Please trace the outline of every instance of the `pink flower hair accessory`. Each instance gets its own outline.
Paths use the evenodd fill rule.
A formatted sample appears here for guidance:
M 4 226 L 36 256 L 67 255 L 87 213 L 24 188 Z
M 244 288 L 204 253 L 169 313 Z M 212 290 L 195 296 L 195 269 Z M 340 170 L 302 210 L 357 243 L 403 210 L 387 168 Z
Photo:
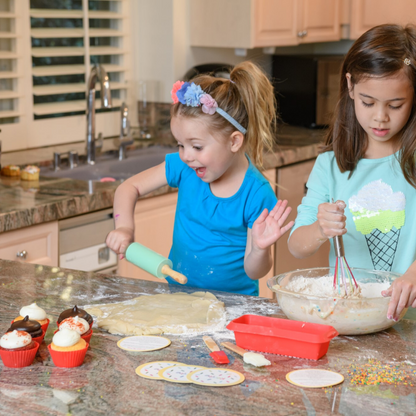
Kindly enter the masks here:
M 185 83 L 182 81 L 177 80 L 173 85 L 173 87 L 171 91 L 171 97 L 173 101 L 174 104 L 175 102 L 175 105 L 178 101 L 179 103 L 179 99 L 178 99 L 176 94 L 178 90 L 180 90 L 182 86 Z
M 203 94 L 200 99 L 200 103 L 202 104 L 202 108 L 201 108 L 204 113 L 211 115 L 215 114 L 218 105 L 215 99 L 214 99 L 208 94 Z

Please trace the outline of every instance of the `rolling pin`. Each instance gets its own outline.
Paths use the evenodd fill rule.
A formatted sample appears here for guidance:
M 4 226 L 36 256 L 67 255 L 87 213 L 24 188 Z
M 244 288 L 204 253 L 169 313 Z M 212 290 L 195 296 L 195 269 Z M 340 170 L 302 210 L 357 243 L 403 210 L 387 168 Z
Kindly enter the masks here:
M 173 264 L 170 260 L 137 242 L 134 242 L 127 248 L 125 256 L 128 261 L 151 274 L 158 278 L 162 279 L 169 276 L 180 284 L 185 284 L 187 280 L 186 276 L 172 269 Z

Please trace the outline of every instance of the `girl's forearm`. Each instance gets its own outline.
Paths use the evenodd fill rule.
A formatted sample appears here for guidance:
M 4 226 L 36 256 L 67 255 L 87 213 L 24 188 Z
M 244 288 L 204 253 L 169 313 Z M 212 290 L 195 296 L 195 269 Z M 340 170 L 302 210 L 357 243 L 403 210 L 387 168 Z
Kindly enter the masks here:
M 319 229 L 318 221 L 306 226 L 302 226 L 296 229 L 289 238 L 288 245 L 289 250 L 294 257 L 299 258 L 304 258 L 313 255 L 327 239 L 323 237 Z
M 114 213 L 115 229 L 122 228 L 128 228 L 134 230 L 134 213 L 135 205 L 137 201 L 139 195 L 137 189 L 126 181 L 117 188 L 115 193 L 114 204 Z
M 247 275 L 253 280 L 257 280 L 265 276 L 270 270 L 272 266 L 272 261 L 271 248 L 269 248 L 264 250 L 252 249 L 245 259 L 244 264 L 244 268 Z

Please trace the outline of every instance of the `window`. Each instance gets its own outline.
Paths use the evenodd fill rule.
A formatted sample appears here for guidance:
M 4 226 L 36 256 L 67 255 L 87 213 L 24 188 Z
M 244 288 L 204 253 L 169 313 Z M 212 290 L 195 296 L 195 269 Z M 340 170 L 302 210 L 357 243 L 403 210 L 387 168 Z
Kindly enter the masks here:
M 0 138 L 6 151 L 79 141 L 84 140 L 86 135 L 86 86 L 91 68 L 96 64 L 102 64 L 109 75 L 112 98 L 112 109 L 101 109 L 100 99 L 96 100 L 96 132 L 102 132 L 105 137 L 119 134 L 119 107 L 127 98 L 127 83 L 130 69 L 129 44 L 129 23 L 128 0 L 0 0 L 0 130 Z M 95 97 L 99 97 L 99 83 L 97 83 Z

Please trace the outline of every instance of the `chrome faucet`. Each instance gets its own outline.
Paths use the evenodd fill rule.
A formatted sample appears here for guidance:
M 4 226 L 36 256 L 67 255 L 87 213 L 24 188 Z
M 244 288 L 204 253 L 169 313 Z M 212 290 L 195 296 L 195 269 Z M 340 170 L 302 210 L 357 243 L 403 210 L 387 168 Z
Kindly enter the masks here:
M 95 164 L 96 149 L 95 126 L 95 88 L 97 80 L 100 82 L 101 88 L 100 94 L 101 98 L 101 106 L 105 108 L 111 108 L 112 105 L 109 78 L 104 68 L 100 65 L 95 65 L 92 69 L 89 78 L 87 88 L 87 131 L 86 143 L 87 163 L 91 165 Z
M 121 106 L 121 123 L 119 143 L 119 160 L 124 160 L 126 157 L 126 146 L 133 144 L 133 140 L 130 135 L 130 123 L 128 117 L 128 106 L 123 102 Z

